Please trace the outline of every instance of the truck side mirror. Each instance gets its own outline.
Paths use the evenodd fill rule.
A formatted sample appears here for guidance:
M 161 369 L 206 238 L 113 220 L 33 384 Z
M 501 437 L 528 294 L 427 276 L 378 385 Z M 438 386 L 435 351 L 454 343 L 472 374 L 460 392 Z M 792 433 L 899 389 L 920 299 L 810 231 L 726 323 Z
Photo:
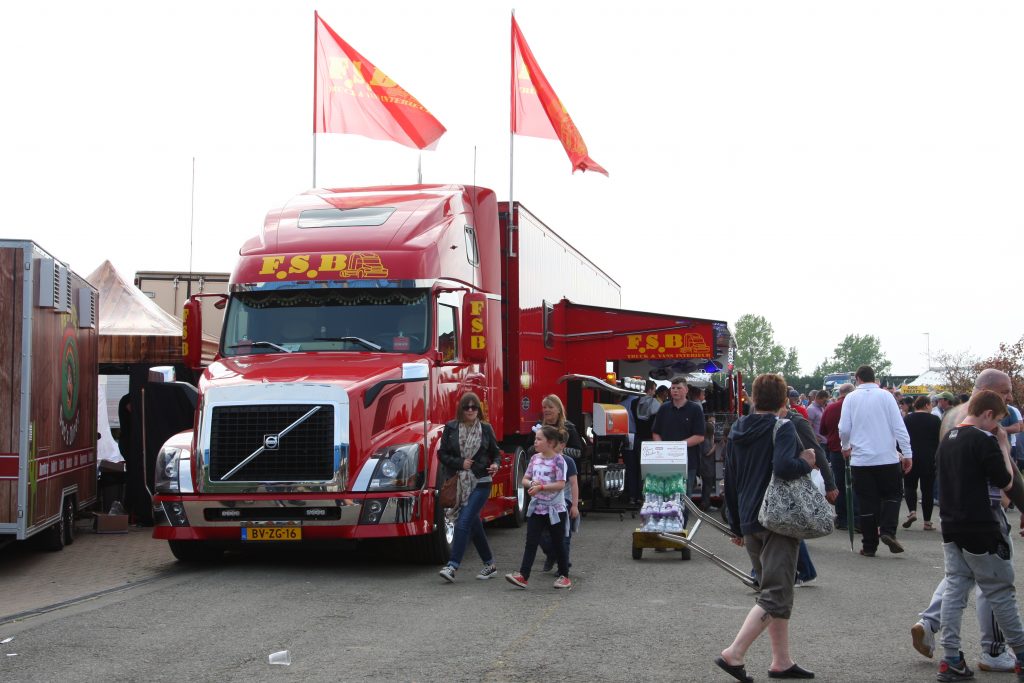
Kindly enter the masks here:
M 202 307 L 201 302 L 198 298 L 192 297 L 183 305 L 182 353 L 185 365 L 194 370 L 199 370 L 201 366 L 202 340 Z
M 486 295 L 481 293 L 469 293 L 464 296 L 462 312 L 462 355 L 465 360 L 476 363 L 486 362 L 488 354 L 488 345 L 495 340 L 490 339 L 488 324 L 488 301 Z

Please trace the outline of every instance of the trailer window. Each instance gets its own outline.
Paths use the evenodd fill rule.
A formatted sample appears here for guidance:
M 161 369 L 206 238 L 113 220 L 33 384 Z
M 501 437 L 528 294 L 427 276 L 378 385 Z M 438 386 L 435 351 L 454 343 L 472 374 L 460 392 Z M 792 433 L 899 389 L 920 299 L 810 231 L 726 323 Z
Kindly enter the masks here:
M 223 355 L 228 356 L 270 353 L 323 351 L 356 351 L 390 353 L 424 353 L 429 347 L 430 324 L 427 291 L 419 289 L 303 289 L 239 292 L 232 296 L 226 316 Z
M 456 325 L 457 313 L 455 307 L 439 303 L 438 309 L 437 330 L 438 335 L 437 348 L 440 353 L 442 362 L 454 361 L 458 355 L 457 342 L 458 338 Z

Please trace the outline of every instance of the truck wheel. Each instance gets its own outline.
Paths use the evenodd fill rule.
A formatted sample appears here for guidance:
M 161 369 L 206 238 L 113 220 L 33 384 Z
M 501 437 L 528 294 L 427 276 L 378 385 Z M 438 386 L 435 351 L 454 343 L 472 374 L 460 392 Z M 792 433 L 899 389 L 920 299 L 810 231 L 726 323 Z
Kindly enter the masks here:
M 209 563 L 217 560 L 221 558 L 223 554 L 223 549 L 205 542 L 197 541 L 177 541 L 171 540 L 168 541 L 171 552 L 178 561 L 185 563 Z
M 503 526 L 510 528 L 519 528 L 525 521 L 525 513 L 527 508 L 529 496 L 521 483 L 528 463 L 525 452 L 522 448 L 517 447 L 514 456 L 513 479 L 512 483 L 516 492 L 514 507 L 511 514 L 502 518 L 501 522 Z
M 438 504 L 435 496 L 434 503 L 434 530 L 429 534 L 411 540 L 415 547 L 412 554 L 415 561 L 422 564 L 443 565 L 449 561 L 451 546 L 454 536 L 454 523 L 448 521 L 443 508 Z
M 53 552 L 62 550 L 65 546 L 66 530 L 66 507 L 62 506 L 60 519 L 54 524 L 38 534 L 38 547 L 44 550 Z
M 63 537 L 64 545 L 70 545 L 74 542 L 75 534 L 75 512 L 76 506 L 74 496 L 67 496 L 64 501 L 62 510 L 63 532 Z

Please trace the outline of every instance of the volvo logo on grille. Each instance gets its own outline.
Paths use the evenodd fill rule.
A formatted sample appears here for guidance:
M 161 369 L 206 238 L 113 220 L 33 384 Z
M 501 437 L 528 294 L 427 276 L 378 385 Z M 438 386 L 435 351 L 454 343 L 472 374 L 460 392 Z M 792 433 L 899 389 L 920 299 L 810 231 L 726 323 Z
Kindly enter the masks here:
M 264 436 L 264 447 L 269 450 L 276 450 L 279 446 L 279 442 L 280 440 L 278 434 L 273 434 Z

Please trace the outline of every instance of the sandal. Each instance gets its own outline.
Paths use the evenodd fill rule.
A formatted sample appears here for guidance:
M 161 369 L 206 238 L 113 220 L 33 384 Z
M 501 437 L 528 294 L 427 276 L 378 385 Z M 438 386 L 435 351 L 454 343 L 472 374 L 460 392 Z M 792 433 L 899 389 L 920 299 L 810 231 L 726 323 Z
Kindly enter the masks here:
M 910 528 L 915 521 L 917 521 L 917 517 L 916 512 L 910 512 L 906 518 L 902 525 L 904 529 Z
M 932 522 L 926 520 L 923 524 L 923 530 L 928 531 L 934 530 L 935 528 Z
M 720 656 L 715 658 L 714 663 L 720 668 L 741 683 L 753 683 L 754 679 L 746 673 L 745 666 L 741 664 L 731 665 L 726 662 L 723 657 Z

